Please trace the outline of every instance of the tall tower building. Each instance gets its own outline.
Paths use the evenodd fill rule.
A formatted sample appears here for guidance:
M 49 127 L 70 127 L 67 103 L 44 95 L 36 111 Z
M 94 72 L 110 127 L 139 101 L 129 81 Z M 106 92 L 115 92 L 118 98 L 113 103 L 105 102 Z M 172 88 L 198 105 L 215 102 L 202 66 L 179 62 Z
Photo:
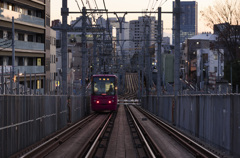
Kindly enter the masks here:
M 130 43 L 130 47 L 135 50 L 136 53 L 140 51 L 143 43 L 142 42 L 143 39 L 146 39 L 146 30 L 148 30 L 147 27 L 149 27 L 150 39 L 149 39 L 150 41 L 149 46 L 150 46 L 157 42 L 156 40 L 157 36 L 157 28 L 158 22 L 154 16 L 150 16 L 152 17 L 138 17 L 138 20 L 134 20 L 130 21 L 130 28 L 129 39 L 134 41 Z M 163 32 L 162 33 L 163 35 Z
M 45 80 L 50 78 L 50 45 L 51 41 L 50 32 L 50 1 L 40 0 L 36 0 L 32 1 L 28 0 L 17 0 L 13 1 L 9 0 L 5 0 L 0 2 L 0 66 L 4 66 L 7 70 L 8 69 L 12 68 L 12 27 L 12 17 L 14 17 L 14 26 L 15 30 L 14 32 L 15 60 L 14 64 L 15 76 L 18 72 L 23 75 L 26 71 L 27 87 L 33 89 L 34 89 L 35 84 L 37 89 L 43 93 L 46 87 L 43 85 Z M 34 76 L 30 81 L 30 73 L 32 76 L 36 73 L 37 82 L 38 83 L 34 84 Z M 20 76 L 20 84 L 24 84 L 24 76 Z
M 198 3 L 195 1 L 182 1 L 181 3 L 180 1 L 181 9 L 181 13 L 182 11 L 180 18 L 180 43 L 183 43 L 185 40 L 186 39 L 190 38 L 195 35 L 197 35 L 198 31 Z M 174 44 L 175 40 L 175 35 L 174 37 L 175 31 L 174 33 L 175 24 L 175 20 L 173 15 L 173 25 L 172 44 Z M 173 9 L 174 7 L 175 3 L 173 0 Z

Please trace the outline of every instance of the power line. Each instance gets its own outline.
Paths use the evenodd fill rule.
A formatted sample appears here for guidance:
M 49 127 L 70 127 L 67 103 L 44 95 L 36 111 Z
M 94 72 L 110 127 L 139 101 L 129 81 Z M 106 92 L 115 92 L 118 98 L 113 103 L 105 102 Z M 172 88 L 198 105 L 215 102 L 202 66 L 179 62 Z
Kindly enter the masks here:
M 74 1 L 76 2 L 78 7 L 81 13 L 81 10 L 79 4 L 77 0 Z

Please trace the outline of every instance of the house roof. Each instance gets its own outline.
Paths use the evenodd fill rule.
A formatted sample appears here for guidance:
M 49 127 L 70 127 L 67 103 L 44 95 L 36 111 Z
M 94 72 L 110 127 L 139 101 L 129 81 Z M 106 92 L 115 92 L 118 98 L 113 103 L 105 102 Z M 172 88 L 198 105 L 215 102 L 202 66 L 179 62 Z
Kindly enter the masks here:
M 191 38 L 188 39 L 192 40 L 210 40 L 215 41 L 217 37 L 218 36 L 214 34 L 204 33 L 203 34 L 199 34 L 194 36 Z

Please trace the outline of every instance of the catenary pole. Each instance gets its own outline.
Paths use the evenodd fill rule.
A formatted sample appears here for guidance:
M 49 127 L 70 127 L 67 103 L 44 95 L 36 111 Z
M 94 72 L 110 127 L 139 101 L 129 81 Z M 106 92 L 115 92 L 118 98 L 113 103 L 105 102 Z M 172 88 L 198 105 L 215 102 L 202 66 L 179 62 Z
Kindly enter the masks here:
M 180 15 L 181 11 L 180 0 L 175 0 L 174 12 L 175 24 L 175 42 L 174 61 L 174 101 L 172 109 L 173 109 L 172 114 L 173 112 L 172 121 L 175 126 L 176 123 L 176 119 L 175 121 L 176 115 L 176 109 L 179 90 L 179 81 L 180 83 L 179 76 L 179 70 L 180 46 Z
M 63 94 L 66 94 L 67 92 L 67 68 L 68 64 L 67 47 L 67 18 L 69 13 L 68 12 L 67 4 L 67 0 L 62 0 L 62 6 L 61 10 L 62 20 L 62 90 Z
M 175 56 L 174 69 L 174 96 L 177 96 L 179 91 L 179 66 L 180 50 L 180 8 L 181 10 L 180 5 L 180 0 L 175 0 L 175 14 L 174 12 L 175 20 L 175 54 L 174 58 Z
M 158 44 L 157 60 L 157 71 L 158 69 L 157 74 L 157 96 L 159 97 L 161 94 L 161 49 L 162 35 L 161 30 L 162 26 L 161 23 L 162 25 L 161 20 L 161 7 L 159 7 L 158 10 L 158 29 L 157 27 L 158 31 L 158 40 L 157 38 Z
M 82 12 L 83 10 L 82 19 L 82 26 L 83 30 L 82 35 L 82 96 L 85 96 L 86 83 L 85 81 L 86 75 L 85 77 L 86 73 L 86 57 L 87 53 L 86 44 L 87 44 L 86 39 L 86 27 L 87 23 L 86 25 L 87 20 L 86 13 L 87 15 L 86 11 L 86 7 L 83 7 Z

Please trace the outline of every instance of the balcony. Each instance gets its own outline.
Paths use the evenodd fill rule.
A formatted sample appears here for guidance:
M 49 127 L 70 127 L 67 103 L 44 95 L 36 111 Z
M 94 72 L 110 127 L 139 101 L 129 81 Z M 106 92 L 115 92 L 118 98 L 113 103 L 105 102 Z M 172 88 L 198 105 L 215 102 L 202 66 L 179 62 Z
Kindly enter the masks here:
M 18 69 L 20 74 L 21 72 L 23 76 L 25 71 L 26 71 L 26 74 L 44 74 L 44 66 L 15 66 L 14 69 L 16 76 L 18 72 Z M 12 70 L 12 66 L 4 66 L 3 69 L 3 74 L 6 75 L 10 75 L 10 73 Z M 0 76 L 2 73 L 2 66 L 0 66 Z
M 29 42 L 25 41 L 20 41 L 16 40 L 15 43 L 15 49 L 31 50 L 42 51 L 46 50 L 44 48 L 44 43 Z
M 11 20 L 12 20 L 12 17 L 14 17 L 14 20 L 17 22 L 25 22 L 31 24 L 42 26 L 44 27 L 44 19 L 33 16 L 25 15 L 18 12 L 12 11 L 7 9 L 1 8 L 0 9 L 0 17 L 5 18 Z
M 26 74 L 36 74 L 34 73 L 39 74 L 43 74 L 44 72 L 44 66 L 15 66 L 14 68 L 15 74 L 17 74 L 19 69 L 19 73 L 22 73 L 24 75 L 25 70 L 26 72 Z
M 44 43 L 30 42 L 25 41 L 21 41 L 15 40 L 15 49 L 30 50 L 41 51 L 45 51 Z M 0 37 L 0 47 L 5 48 L 10 48 L 10 49 L 12 48 L 11 43 L 12 45 L 12 40 L 2 39 Z

